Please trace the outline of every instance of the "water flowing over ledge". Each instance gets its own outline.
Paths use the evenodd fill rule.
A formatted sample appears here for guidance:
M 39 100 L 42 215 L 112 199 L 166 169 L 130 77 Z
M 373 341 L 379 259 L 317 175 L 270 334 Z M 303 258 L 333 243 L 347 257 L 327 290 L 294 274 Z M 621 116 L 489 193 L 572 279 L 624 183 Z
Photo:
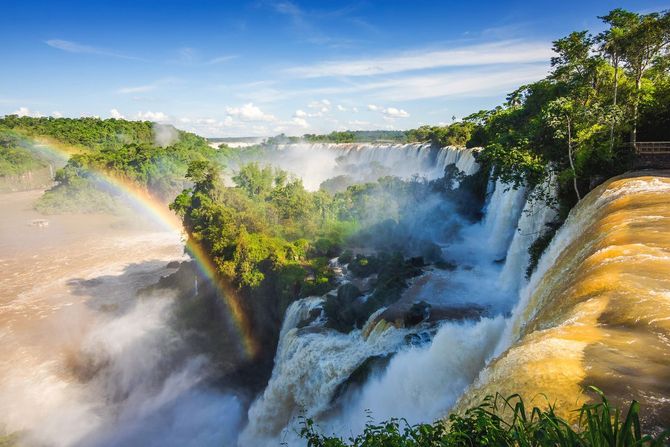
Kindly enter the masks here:
M 366 411 L 371 410 L 374 418 L 403 417 L 412 423 L 432 421 L 451 408 L 493 355 L 506 326 L 506 319 L 517 300 L 519 287 L 526 283 L 525 272 L 529 260 L 528 247 L 555 216 L 555 211 L 523 188 L 514 188 L 502 182 L 492 182 L 481 221 L 477 223 L 461 222 L 457 234 L 442 244 L 443 255 L 458 266 L 454 271 L 431 270 L 425 273 L 407 293 L 409 302 L 425 301 L 435 306 L 477 307 L 484 310 L 484 318 L 439 321 L 435 324 L 406 327 L 383 319 L 384 308 L 370 316 L 366 327 L 344 334 L 325 328 L 318 320 L 303 324 L 324 303 L 321 297 L 308 298 L 292 303 L 285 315 L 272 376 L 266 389 L 249 410 L 249 422 L 240 439 L 240 445 L 276 445 L 278 438 L 290 445 L 300 444 L 295 435 L 295 425 L 300 415 L 315 418 L 330 431 L 347 435 L 362 430 Z M 393 175 L 406 174 L 416 169 L 421 176 L 428 179 L 452 164 L 472 175 L 479 168 L 470 149 L 445 148 L 436 150 L 427 145 L 401 145 L 395 146 L 318 144 L 314 145 L 287 145 L 278 151 L 338 152 L 337 164 L 345 166 L 344 161 L 360 166 L 376 161 L 395 168 Z M 361 368 L 370 372 L 357 386 L 345 388 L 351 377 L 360 373 Z M 541 187 L 553 194 L 555 178 L 551 177 Z M 367 363 L 382 358 L 381 366 L 369 368 Z M 423 341 L 408 344 L 407 339 Z M 302 153 L 302 160 L 310 158 Z
M 301 177 L 307 189 L 316 190 L 323 181 L 341 175 L 350 176 L 358 181 L 372 181 L 381 176 L 390 175 L 408 179 L 415 175 L 431 180 L 442 177 L 446 166 L 453 164 L 461 171 L 468 175 L 475 173 L 478 168 L 474 155 L 478 149 L 451 147 L 437 148 L 428 143 L 390 144 L 378 143 L 348 143 L 344 144 L 324 143 L 279 144 L 268 150 L 261 161 L 280 167 Z
M 589 385 L 599 386 L 617 404 L 633 399 L 639 400 L 645 410 L 644 424 L 657 430 L 670 425 L 670 361 L 670 318 L 670 209 L 667 204 L 670 193 L 670 177 L 662 173 L 636 173 L 612 179 L 588 194 L 572 211 L 539 262 L 537 270 L 520 293 L 520 299 L 497 350 L 501 355 L 486 368 L 458 405 L 462 409 L 479 401 L 484 395 L 498 392 L 507 395 L 518 392 L 538 405 L 554 402 L 564 417 L 573 419 L 577 415 L 568 412 L 588 399 L 582 389 Z

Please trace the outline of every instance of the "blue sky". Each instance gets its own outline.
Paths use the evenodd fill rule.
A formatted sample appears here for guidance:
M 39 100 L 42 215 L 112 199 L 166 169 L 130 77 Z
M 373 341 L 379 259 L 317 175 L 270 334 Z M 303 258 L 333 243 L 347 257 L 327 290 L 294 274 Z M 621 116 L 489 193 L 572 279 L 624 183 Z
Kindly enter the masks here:
M 0 115 L 12 113 L 79 117 L 85 115 L 161 121 L 207 136 L 233 136 L 317 133 L 346 129 L 408 129 L 424 124 L 446 123 L 483 108 L 494 108 L 515 86 L 541 78 L 547 73 L 551 42 L 576 29 L 601 30 L 599 16 L 618 6 L 642 13 L 670 8 L 670 1 L 589 0 L 535 1 L 368 1 L 364 2 L 248 1 L 36 1 L 3 2 L 0 17 Z

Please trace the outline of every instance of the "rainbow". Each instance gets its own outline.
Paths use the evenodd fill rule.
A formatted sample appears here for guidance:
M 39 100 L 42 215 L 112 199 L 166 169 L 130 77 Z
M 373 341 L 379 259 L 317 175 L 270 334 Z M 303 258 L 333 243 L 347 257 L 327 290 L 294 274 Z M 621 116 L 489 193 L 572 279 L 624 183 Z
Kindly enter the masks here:
M 201 273 L 216 286 L 239 336 L 241 348 L 248 359 L 254 358 L 258 352 L 259 346 L 253 335 L 252 329 L 248 318 L 241 305 L 240 297 L 233 288 L 219 277 L 216 267 L 208 255 L 199 244 L 188 237 L 178 217 L 164 204 L 157 200 L 148 191 L 129 180 L 101 170 L 92 171 L 95 181 L 111 192 L 122 197 L 126 203 L 134 209 L 144 211 L 155 222 L 167 229 L 180 233 L 185 241 L 185 252 L 191 256 Z M 68 160 L 71 154 L 76 152 L 52 143 L 43 141 L 35 141 L 35 150 L 48 153 L 57 159 L 64 162 Z

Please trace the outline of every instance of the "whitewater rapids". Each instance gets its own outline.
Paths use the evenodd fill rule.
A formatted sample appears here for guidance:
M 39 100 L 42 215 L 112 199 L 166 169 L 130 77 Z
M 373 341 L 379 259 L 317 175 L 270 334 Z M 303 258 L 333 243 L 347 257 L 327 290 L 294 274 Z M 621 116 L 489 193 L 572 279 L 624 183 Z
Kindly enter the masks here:
M 252 405 L 248 413 L 249 422 L 240 438 L 240 446 L 276 445 L 280 442 L 301 446 L 296 436 L 300 416 L 314 418 L 325 431 L 347 436 L 362 432 L 369 411 L 376 420 L 402 416 L 411 423 L 434 421 L 450 409 L 492 357 L 506 326 L 506 317 L 516 303 L 518 288 L 524 283 L 529 246 L 555 216 L 553 209 L 531 198 L 525 188 L 514 188 L 499 181 L 491 184 L 483 219 L 480 223 L 456 222 L 457 230 L 448 241 L 442 243 L 443 255 L 458 266 L 452 271 L 433 269 L 414 281 L 398 303 L 410 306 L 413 302 L 424 301 L 436 307 L 483 308 L 486 318 L 457 321 L 443 321 L 434 326 L 420 325 L 409 327 L 398 326 L 382 319 L 383 309 L 372 315 L 364 327 L 345 334 L 322 327 L 318 320 L 305 327 L 297 326 L 313 310 L 321 305 L 321 298 L 307 298 L 294 303 L 286 313 L 271 378 L 264 392 Z M 442 148 L 438 160 L 446 160 L 446 165 L 469 159 L 473 153 L 453 148 Z M 388 149 L 364 155 L 368 159 L 375 157 L 386 162 L 402 156 Z M 349 387 L 350 377 L 360 375 L 361 367 L 368 374 L 363 383 Z M 386 359 L 386 365 L 370 368 L 366 366 L 372 359 Z M 551 196 L 554 190 L 554 178 L 541 187 Z M 478 165 L 469 163 L 464 166 L 471 174 L 477 171 Z M 418 174 L 430 178 L 431 168 Z M 419 146 L 412 149 L 412 154 L 421 153 Z M 407 344 L 409 339 L 422 341 Z M 406 165 L 413 165 L 409 156 Z

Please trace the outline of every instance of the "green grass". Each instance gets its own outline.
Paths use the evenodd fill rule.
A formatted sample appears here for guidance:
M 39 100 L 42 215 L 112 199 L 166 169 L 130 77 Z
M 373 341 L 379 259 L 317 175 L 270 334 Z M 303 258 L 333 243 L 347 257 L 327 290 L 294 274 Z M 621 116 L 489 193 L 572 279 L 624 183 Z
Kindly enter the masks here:
M 438 421 L 432 424 L 409 425 L 405 420 L 394 419 L 378 424 L 369 421 L 361 435 L 347 439 L 322 434 L 311 419 L 303 419 L 300 434 L 307 442 L 307 447 L 439 447 L 448 446 L 463 447 L 486 446 L 543 447 L 547 446 L 602 447 L 663 446 L 670 440 L 667 432 L 657 436 L 642 433 L 639 416 L 641 406 L 635 400 L 631 403 L 625 416 L 618 408 L 613 408 L 600 390 L 590 387 L 601 400 L 596 403 L 584 404 L 578 411 L 578 423 L 572 425 L 557 415 L 553 406 L 549 406 L 546 410 L 535 407 L 527 409 L 521 397 L 516 394 L 506 398 L 499 395 L 487 397 L 479 406 L 467 410 L 463 416 L 452 414 L 447 421 Z

